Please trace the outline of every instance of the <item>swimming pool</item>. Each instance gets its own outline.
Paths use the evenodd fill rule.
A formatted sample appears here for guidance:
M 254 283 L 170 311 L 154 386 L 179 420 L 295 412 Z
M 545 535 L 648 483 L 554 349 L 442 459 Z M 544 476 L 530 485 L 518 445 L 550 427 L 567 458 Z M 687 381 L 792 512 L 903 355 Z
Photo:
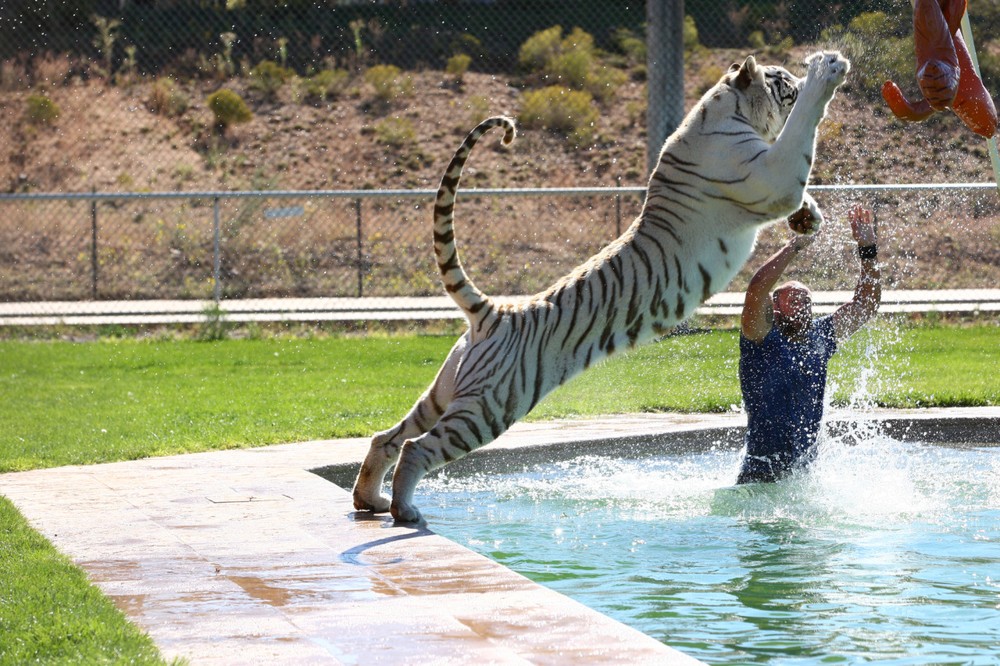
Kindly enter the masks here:
M 488 460 L 458 473 L 451 469 L 429 478 L 419 487 L 417 500 L 433 530 L 710 664 L 817 664 L 821 663 L 998 664 L 1000 657 L 1000 451 L 992 445 L 932 445 L 894 439 L 869 422 L 824 439 L 814 467 L 780 483 L 732 487 L 741 457 L 730 440 L 636 458 L 612 450 L 554 462 L 539 461 L 497 472 Z

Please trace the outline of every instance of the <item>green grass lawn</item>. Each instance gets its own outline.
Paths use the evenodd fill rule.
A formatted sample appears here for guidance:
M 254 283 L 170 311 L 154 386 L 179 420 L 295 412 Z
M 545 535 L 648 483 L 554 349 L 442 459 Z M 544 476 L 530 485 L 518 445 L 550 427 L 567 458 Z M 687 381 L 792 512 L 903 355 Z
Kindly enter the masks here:
M 8 501 L 0 501 L 0 664 L 163 664 L 158 650 L 149 637 L 129 622 L 96 587 L 88 583 L 85 573 L 53 548 L 50 543 L 29 526 L 17 510 Z
M 212 342 L 117 339 L 90 343 L 0 341 L 0 472 L 311 439 L 368 435 L 400 419 L 432 379 L 453 341 L 453 337 L 413 336 L 238 340 Z M 49 663 L 160 662 L 155 648 L 84 576 L 25 523 L 12 504 L 0 499 L 0 664 Z M 1000 404 L 1000 326 L 906 328 L 883 322 L 856 335 L 833 360 L 830 380 L 835 400 L 896 407 Z M 650 411 L 725 411 L 739 408 L 737 333 L 729 330 L 666 339 L 605 362 L 551 394 L 531 415 L 536 419 Z
M 128 339 L 79 344 L 64 342 L 0 342 L 0 396 L 0 417 L 6 425 L 0 437 L 0 471 L 119 460 L 183 452 L 256 445 L 313 438 L 362 435 L 399 417 L 430 381 L 451 343 L 441 337 L 240 340 L 213 342 L 181 341 L 145 342 Z
M 0 341 L 0 471 L 133 459 L 147 456 L 322 438 L 366 436 L 400 419 L 433 378 L 454 339 L 442 335 L 241 340 L 215 342 L 111 340 L 92 343 Z M 1000 374 L 993 371 L 1000 356 L 1000 326 L 896 328 L 887 324 L 858 333 L 833 360 L 830 377 L 837 402 L 859 397 L 879 405 L 897 407 L 1000 404 Z M 531 414 L 531 419 L 654 411 L 725 411 L 739 407 L 737 333 L 721 331 L 669 338 L 606 361 L 553 393 Z

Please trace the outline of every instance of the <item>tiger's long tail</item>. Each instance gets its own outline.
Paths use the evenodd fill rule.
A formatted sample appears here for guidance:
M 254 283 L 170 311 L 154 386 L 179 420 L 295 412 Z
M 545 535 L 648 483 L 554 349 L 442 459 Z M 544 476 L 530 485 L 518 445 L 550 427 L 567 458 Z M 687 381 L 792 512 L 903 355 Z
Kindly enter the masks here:
M 516 131 L 513 119 L 498 116 L 486 119 L 470 132 L 454 155 L 443 176 L 436 198 L 434 210 L 434 250 L 444 286 L 449 295 L 465 313 L 472 327 L 478 327 L 494 310 L 492 299 L 477 288 L 464 270 L 459 258 L 454 235 L 454 209 L 457 190 L 465 163 L 477 141 L 493 127 L 503 127 L 505 131 L 502 141 L 502 145 L 509 145 L 514 139 Z

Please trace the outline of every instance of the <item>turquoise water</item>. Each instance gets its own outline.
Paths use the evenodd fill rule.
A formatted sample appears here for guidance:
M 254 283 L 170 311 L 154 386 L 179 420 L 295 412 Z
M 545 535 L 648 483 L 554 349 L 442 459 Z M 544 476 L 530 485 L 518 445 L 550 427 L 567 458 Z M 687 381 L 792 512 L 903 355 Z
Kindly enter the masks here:
M 741 452 L 720 450 L 638 459 L 590 456 L 562 462 L 532 464 L 521 474 L 440 475 L 425 481 L 417 500 L 433 530 L 710 664 L 846 664 L 874 662 L 900 664 L 1000 664 L 1000 447 L 962 448 L 899 442 L 877 434 L 822 442 L 818 459 L 809 471 L 778 483 L 733 487 Z

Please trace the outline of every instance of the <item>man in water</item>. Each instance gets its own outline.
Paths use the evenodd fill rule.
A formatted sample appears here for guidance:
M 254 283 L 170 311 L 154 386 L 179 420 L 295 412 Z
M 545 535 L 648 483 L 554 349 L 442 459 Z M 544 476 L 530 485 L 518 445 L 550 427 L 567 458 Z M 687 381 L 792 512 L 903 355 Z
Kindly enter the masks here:
M 871 211 L 856 204 L 849 212 L 852 234 L 858 246 L 861 273 L 851 301 L 841 306 L 833 314 L 813 319 L 811 291 L 801 283 L 789 280 L 774 290 L 775 285 L 793 259 L 814 240 L 815 234 L 797 235 L 763 265 L 750 280 L 741 316 L 740 357 L 739 374 L 748 423 L 745 439 L 747 451 L 736 483 L 776 481 L 813 458 L 822 418 L 828 361 L 840 343 L 862 327 L 877 311 L 881 299 L 880 272 L 877 260 L 877 238 L 874 217 Z

